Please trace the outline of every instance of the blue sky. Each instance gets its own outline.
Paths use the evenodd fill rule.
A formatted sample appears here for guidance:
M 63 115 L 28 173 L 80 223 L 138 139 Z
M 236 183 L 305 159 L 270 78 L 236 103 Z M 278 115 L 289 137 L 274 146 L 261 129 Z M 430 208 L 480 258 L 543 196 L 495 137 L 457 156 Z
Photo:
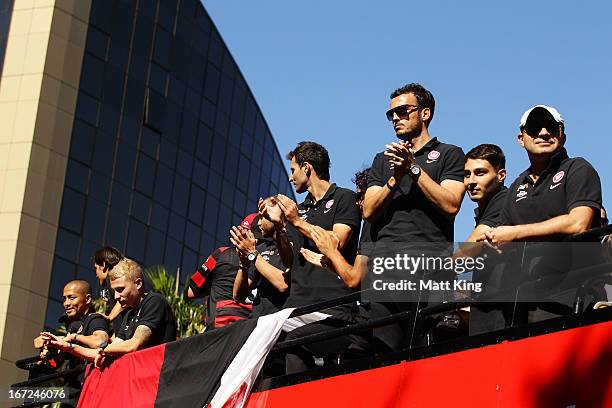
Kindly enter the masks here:
M 436 113 L 429 132 L 444 142 L 460 145 L 465 151 L 482 142 L 501 145 L 508 159 L 509 184 L 528 164 L 527 156 L 516 142 L 519 118 L 524 111 L 535 104 L 547 104 L 555 107 L 565 116 L 569 155 L 584 157 L 594 165 L 601 177 L 605 204 L 612 208 L 611 161 L 612 117 L 612 3 L 605 1 L 579 2 L 561 1 L 452 1 L 426 2 L 357 0 L 353 1 L 205 0 L 204 4 L 241 69 L 265 116 L 281 153 L 287 152 L 300 140 L 316 140 L 328 148 L 332 162 L 332 180 L 343 186 L 351 187 L 350 180 L 355 171 L 370 164 L 376 152 L 384 150 L 385 144 L 396 139 L 392 128 L 385 118 L 390 92 L 407 82 L 419 82 L 432 91 L 436 99 Z M 473 205 L 466 197 L 455 225 L 455 240 L 467 237 L 473 226 Z

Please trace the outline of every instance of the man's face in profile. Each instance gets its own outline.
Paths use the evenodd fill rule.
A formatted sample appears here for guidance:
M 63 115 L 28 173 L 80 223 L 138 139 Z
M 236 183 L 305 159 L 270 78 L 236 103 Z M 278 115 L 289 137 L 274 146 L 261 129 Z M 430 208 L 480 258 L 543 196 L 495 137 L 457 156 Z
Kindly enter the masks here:
M 308 176 L 305 169 L 305 165 L 300 166 L 295 159 L 295 156 L 291 160 L 290 168 L 291 174 L 289 177 L 289 181 L 293 184 L 297 193 L 299 194 L 307 191 Z

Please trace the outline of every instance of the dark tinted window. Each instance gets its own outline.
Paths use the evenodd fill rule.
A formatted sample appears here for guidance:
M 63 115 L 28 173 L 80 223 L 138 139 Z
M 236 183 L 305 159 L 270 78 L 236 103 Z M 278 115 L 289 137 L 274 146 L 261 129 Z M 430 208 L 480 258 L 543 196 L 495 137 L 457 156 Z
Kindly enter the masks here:
M 255 211 L 258 198 L 271 190 L 290 191 L 283 165 L 266 124 L 245 81 L 200 2 L 196 0 L 93 0 L 79 86 L 56 245 L 52 284 L 58 287 L 71 277 L 80 276 L 96 284 L 90 257 L 101 245 L 112 245 L 146 265 L 161 264 L 173 275 L 179 267 L 186 269 L 185 276 L 216 247 L 227 244 L 229 227 L 238 223 L 247 212 Z M 61 312 L 53 299 L 49 304 L 47 321 Z M 7 15 L 0 10 L 0 36 Z

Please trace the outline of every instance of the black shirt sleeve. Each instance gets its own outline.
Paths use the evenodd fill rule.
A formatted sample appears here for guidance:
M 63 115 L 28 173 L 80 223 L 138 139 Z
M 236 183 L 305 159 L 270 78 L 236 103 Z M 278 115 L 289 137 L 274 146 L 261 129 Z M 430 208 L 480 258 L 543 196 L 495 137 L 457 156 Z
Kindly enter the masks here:
M 516 190 L 518 181 L 514 181 L 508 189 L 505 197 L 502 203 L 502 207 L 500 221 L 500 225 L 513 225 L 511 222 L 511 208 L 512 204 L 510 200 L 512 199 L 513 194 L 516 194 Z
M 92 334 L 96 331 L 103 331 L 108 334 L 109 330 L 108 323 L 106 319 L 101 315 L 97 313 L 94 313 L 89 322 L 88 326 L 85 331 L 84 335 L 88 336 Z
M 345 224 L 355 229 L 359 229 L 361 222 L 361 215 L 356 200 L 356 194 L 350 190 L 346 189 L 338 190 L 337 198 L 338 202 L 336 204 L 337 206 L 333 222 L 335 224 Z
M 594 208 L 598 210 L 601 208 L 602 199 L 602 195 L 600 179 L 596 170 L 584 159 L 577 158 L 568 171 L 566 190 L 566 203 L 568 212 L 574 208 L 582 206 L 586 206 Z
M 441 174 L 440 178 L 440 182 L 448 179 L 463 182 L 464 176 L 465 157 L 464 153 L 461 148 L 454 146 L 449 150 L 445 156 L 444 163 L 444 167 Z
M 136 326 L 144 325 L 150 328 L 153 333 L 157 332 L 161 330 L 165 330 L 165 326 L 168 318 L 167 314 L 168 310 L 167 304 L 161 296 L 148 295 L 152 297 L 146 300 L 140 311 L 140 317 Z
M 385 163 L 385 157 L 382 153 L 378 153 L 375 157 L 370 168 L 368 175 L 368 183 L 367 187 L 376 186 L 384 186 L 387 182 L 389 180 L 385 178 L 385 173 L 384 169 Z

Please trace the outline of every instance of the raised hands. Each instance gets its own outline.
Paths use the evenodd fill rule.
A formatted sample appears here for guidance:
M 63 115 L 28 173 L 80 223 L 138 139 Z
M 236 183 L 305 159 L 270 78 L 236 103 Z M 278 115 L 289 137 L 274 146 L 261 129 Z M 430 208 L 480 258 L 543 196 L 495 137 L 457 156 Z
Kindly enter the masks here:
M 383 154 L 389 158 L 391 167 L 394 171 L 394 175 L 396 179 L 400 179 L 410 171 L 410 167 L 414 164 L 414 155 L 410 143 L 404 141 L 400 142 L 396 142 L 386 145 L 387 150 Z
M 285 223 L 283 212 L 276 198 L 265 200 L 264 201 L 261 197 L 258 202 L 258 211 L 261 216 L 270 221 L 274 224 L 277 229 L 283 228 Z
M 230 241 L 239 251 L 241 255 L 248 255 L 248 254 L 256 251 L 256 240 L 253 234 L 250 230 L 240 227 L 233 226 L 230 231 Z
M 278 194 L 276 197 L 278 205 L 283 214 L 289 223 L 293 224 L 300 219 L 297 204 L 293 200 L 286 196 L 282 194 Z

